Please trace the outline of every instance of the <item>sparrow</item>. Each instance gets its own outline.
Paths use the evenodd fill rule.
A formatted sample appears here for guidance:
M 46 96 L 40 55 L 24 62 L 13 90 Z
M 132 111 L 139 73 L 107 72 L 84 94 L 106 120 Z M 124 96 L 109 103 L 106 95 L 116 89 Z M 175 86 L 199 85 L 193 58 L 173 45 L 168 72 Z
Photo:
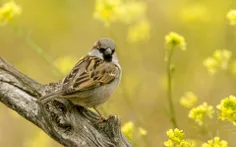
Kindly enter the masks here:
M 105 117 L 97 110 L 98 106 L 106 102 L 111 95 L 118 86 L 120 82 L 121 78 L 122 72 L 121 68 L 118 62 L 118 58 L 116 52 L 116 47 L 115 43 L 112 39 L 106 38 L 102 38 L 96 41 L 89 53 L 85 56 L 78 62 L 64 79 L 62 80 L 60 88 L 40 98 L 39 97 L 39 102 L 43 104 L 47 103 L 49 101 L 56 99 L 63 99 L 70 100 L 73 104 L 92 108 L 98 113 L 102 120 L 105 120 Z

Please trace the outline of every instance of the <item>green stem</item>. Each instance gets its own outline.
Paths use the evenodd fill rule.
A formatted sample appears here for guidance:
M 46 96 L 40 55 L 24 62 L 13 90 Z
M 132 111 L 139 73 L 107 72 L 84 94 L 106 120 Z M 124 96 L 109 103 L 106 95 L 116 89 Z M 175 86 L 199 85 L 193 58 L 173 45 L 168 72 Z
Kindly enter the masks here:
M 173 102 L 172 93 L 172 74 L 173 70 L 171 66 L 172 66 L 171 64 L 171 60 L 173 52 L 175 46 L 173 44 L 168 51 L 167 54 L 168 52 L 167 59 L 167 67 L 168 83 L 168 92 L 167 90 L 168 96 L 168 100 L 170 112 L 170 119 L 172 123 L 174 128 L 177 128 L 177 124 L 176 119 L 174 106 Z

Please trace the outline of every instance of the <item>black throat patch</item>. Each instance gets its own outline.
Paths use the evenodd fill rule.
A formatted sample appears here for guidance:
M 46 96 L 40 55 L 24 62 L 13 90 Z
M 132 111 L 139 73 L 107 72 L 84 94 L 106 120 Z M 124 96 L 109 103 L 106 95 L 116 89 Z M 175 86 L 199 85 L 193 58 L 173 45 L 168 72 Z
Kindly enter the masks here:
M 111 62 L 112 60 L 112 55 L 103 55 L 104 60 L 108 62 Z

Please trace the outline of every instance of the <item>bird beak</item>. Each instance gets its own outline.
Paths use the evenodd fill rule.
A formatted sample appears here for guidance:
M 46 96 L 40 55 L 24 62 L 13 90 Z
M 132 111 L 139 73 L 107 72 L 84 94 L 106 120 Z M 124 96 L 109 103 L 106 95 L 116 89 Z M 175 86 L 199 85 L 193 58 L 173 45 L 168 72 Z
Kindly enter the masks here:
M 107 48 L 104 53 L 105 56 L 111 56 L 112 54 L 112 50 L 109 48 Z

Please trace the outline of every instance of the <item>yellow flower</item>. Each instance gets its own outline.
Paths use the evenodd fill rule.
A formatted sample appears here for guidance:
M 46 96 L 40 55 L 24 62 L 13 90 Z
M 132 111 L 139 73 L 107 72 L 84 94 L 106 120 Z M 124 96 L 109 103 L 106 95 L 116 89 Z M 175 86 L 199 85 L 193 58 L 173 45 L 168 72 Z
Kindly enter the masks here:
M 232 52 L 226 49 L 221 49 L 223 50 L 215 50 L 212 56 L 213 57 L 209 57 L 203 61 L 203 64 L 207 69 L 210 74 L 213 74 L 217 72 L 217 70 L 227 70 L 229 66 L 229 62 L 231 58 L 232 54 Z
M 184 37 L 174 32 L 170 32 L 165 38 L 165 40 L 166 44 L 174 46 L 178 46 L 181 48 L 179 49 L 186 50 L 186 43 Z
M 121 129 L 122 131 L 129 140 L 131 140 L 133 136 L 134 128 L 134 123 L 130 121 L 128 122 L 127 122 L 123 125 Z
M 191 120 L 192 119 L 201 126 L 204 122 L 206 116 L 209 116 L 207 117 L 212 118 L 213 116 L 214 111 L 213 107 L 209 105 L 205 102 L 204 103 L 198 106 L 191 109 L 188 116 Z
M 226 16 L 228 20 L 229 20 L 231 25 L 236 25 L 236 10 L 230 10 L 227 15 L 228 16 Z
M 185 95 L 180 98 L 180 104 L 185 107 L 187 108 L 191 108 L 197 103 L 198 99 L 198 98 L 194 93 L 189 91 L 190 92 L 186 92 Z
M 5 25 L 9 22 L 13 20 L 14 17 L 20 15 L 21 13 L 21 7 L 14 2 L 15 1 L 11 1 L 6 3 L 1 7 L 0 8 L 0 25 Z
M 146 136 L 147 134 L 147 132 L 144 128 L 140 127 L 139 126 L 138 131 L 141 136 Z
M 121 0 L 96 0 L 95 7 L 94 17 L 99 20 L 103 21 L 107 27 L 108 26 L 111 25 L 109 24 L 117 20 L 119 16 L 119 9 L 121 8 L 119 8 L 121 4 Z
M 35 137 L 31 138 L 28 139 L 25 143 L 24 147 L 49 147 L 50 145 L 50 140 L 51 140 L 44 132 L 40 130 Z
M 218 137 L 214 137 L 214 140 L 209 140 L 208 143 L 205 143 L 201 146 L 204 147 L 228 147 L 228 142 L 224 140 L 220 140 L 220 138 Z
M 137 23 L 129 28 L 128 33 L 128 38 L 127 38 L 129 42 L 134 43 L 136 42 L 149 40 L 150 34 L 150 23 L 146 20 L 144 20 L 142 21 L 138 23 Z
M 187 141 L 186 141 L 184 132 L 182 131 L 184 130 L 180 130 L 176 128 L 177 129 L 172 130 L 174 129 L 169 129 L 166 133 L 169 138 L 168 140 L 164 142 L 164 145 L 167 147 L 190 147 L 191 145 L 191 143 Z
M 57 68 L 58 68 L 61 73 L 65 75 L 66 74 L 68 74 L 70 70 L 74 67 L 77 61 L 75 58 L 68 56 L 64 56 L 66 57 L 61 57 L 57 59 L 56 59 L 54 63 Z
M 218 62 L 213 58 L 211 57 L 209 57 L 203 61 L 203 65 L 207 68 L 208 72 L 212 75 L 215 74 L 219 66 Z
M 213 55 L 214 59 L 220 63 L 220 68 L 224 70 L 228 68 L 228 63 L 232 55 L 232 52 L 226 49 L 222 49 L 224 50 L 216 50 Z
M 227 120 L 231 122 L 235 125 L 236 125 L 236 97 L 231 95 L 231 96 L 224 98 L 226 99 L 221 100 L 221 102 L 218 106 L 217 104 L 217 110 L 218 108 L 221 112 L 219 116 L 219 119 L 223 120 Z

